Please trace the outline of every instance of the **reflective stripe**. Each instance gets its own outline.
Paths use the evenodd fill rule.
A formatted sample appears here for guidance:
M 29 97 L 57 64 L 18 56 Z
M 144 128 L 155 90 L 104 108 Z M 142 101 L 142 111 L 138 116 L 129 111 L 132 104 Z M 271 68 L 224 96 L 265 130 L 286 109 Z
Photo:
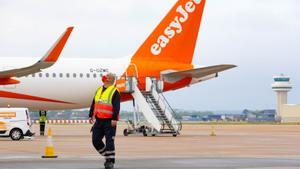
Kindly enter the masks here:
M 115 155 L 110 155 L 112 156 L 105 156 L 106 159 L 115 159 Z
M 110 104 L 104 104 L 100 102 L 101 103 L 97 102 L 99 103 L 95 103 L 95 106 L 94 110 L 95 108 L 97 112 L 102 112 L 108 114 L 112 114 L 113 112 L 113 106 Z
M 104 103 L 99 101 L 98 103 L 100 104 L 100 103 L 105 106 L 112 106 L 112 104 L 108 103 Z
M 98 112 L 100 112 L 106 114 L 113 114 L 113 112 L 111 111 L 106 110 L 102 110 Z
M 99 153 L 103 156 L 115 156 L 115 151 L 106 151 L 102 153 Z
M 101 155 L 105 155 L 102 153 L 105 153 L 105 148 L 107 147 L 102 148 L 102 149 L 98 151 Z
M 96 107 L 100 109 L 109 110 L 107 111 L 112 111 L 113 109 L 113 108 L 112 104 L 104 104 L 100 102 L 101 103 L 95 103 L 98 105 Z
M 116 152 L 114 151 L 106 151 L 105 154 L 114 154 Z

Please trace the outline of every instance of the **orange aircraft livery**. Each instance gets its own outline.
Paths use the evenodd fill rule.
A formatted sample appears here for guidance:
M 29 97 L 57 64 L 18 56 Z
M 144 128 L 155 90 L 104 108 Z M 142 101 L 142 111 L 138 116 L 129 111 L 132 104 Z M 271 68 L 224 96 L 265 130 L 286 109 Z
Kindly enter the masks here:
M 106 58 L 60 58 L 59 56 L 63 53 L 63 49 L 73 30 L 73 27 L 69 27 L 42 58 L 37 62 L 33 62 L 32 58 L 14 58 L 0 57 L 0 62 L 3 67 L 10 67 L 10 69 L 0 69 L 0 107 L 5 107 L 9 105 L 12 107 L 25 107 L 35 110 L 60 110 L 86 108 L 90 106 L 92 100 L 96 90 L 102 84 L 101 77 L 108 72 L 112 72 L 116 74 L 119 79 L 117 85 L 122 86 L 126 77 L 136 77 L 140 91 L 146 89 L 146 77 L 154 78 L 163 82 L 163 92 L 182 88 L 207 80 L 218 77 L 219 72 L 236 67 L 235 65 L 227 64 L 223 64 L 205 67 L 197 67 L 192 63 L 206 0 L 178 0 L 176 3 L 158 25 L 133 55 L 114 59 Z M 121 101 L 127 101 L 132 99 L 132 94 L 121 93 Z

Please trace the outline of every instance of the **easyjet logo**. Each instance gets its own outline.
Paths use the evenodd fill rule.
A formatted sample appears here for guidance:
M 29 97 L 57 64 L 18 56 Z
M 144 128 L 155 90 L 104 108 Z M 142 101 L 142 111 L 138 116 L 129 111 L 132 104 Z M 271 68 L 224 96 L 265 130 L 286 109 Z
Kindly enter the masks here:
M 165 27 L 164 33 L 158 37 L 157 42 L 152 45 L 151 48 L 151 53 L 154 55 L 159 55 L 162 51 L 168 44 L 176 35 L 181 33 L 183 30 L 182 24 L 186 22 L 189 18 L 189 15 L 195 11 L 196 9 L 196 5 L 201 3 L 201 0 L 191 0 L 186 3 L 186 4 L 178 6 L 176 10 L 177 14 L 177 15 L 169 25 L 166 29 Z

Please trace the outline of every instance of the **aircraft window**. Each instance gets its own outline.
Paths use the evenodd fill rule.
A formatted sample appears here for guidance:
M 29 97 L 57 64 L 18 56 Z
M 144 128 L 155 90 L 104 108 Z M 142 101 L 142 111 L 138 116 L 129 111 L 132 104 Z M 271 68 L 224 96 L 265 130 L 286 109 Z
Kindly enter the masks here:
M 97 76 L 96 72 L 95 74 L 94 72 L 93 77 L 96 78 Z
M 56 77 L 56 73 L 53 73 L 52 76 L 54 79 Z
M 42 77 L 42 73 L 39 73 L 39 77 Z
M 86 77 L 89 78 L 90 76 L 89 72 L 88 74 L 87 72 Z
M 73 73 L 73 78 L 76 78 L 76 73 Z
M 70 74 L 68 73 L 66 73 L 66 77 L 69 78 L 70 76 Z
M 49 73 L 46 73 L 46 77 L 48 78 L 49 77 Z
M 35 74 L 32 74 L 32 77 L 35 77 Z
M 59 76 L 61 79 L 63 77 L 63 73 L 60 73 Z
M 80 73 L 80 78 L 84 77 L 83 76 L 83 73 Z

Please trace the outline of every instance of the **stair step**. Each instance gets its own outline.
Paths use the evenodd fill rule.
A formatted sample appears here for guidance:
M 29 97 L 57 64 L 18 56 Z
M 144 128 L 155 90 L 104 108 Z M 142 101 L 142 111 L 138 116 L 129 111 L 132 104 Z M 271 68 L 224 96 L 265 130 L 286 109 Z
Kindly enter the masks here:
M 167 104 L 162 107 L 167 106 L 167 107 L 170 105 L 166 105 L 169 104 L 165 102 L 163 96 L 161 99 L 163 100 L 157 100 L 157 99 L 154 95 L 154 93 L 156 97 L 156 91 L 140 91 L 142 94 L 152 112 L 155 116 L 161 125 L 161 129 L 160 132 L 164 134 L 178 134 L 178 133 L 175 129 L 176 127 L 174 126 L 173 128 L 173 121 L 168 119 L 167 115 L 165 114 L 169 112 L 167 111 L 171 111 L 171 113 L 175 113 L 173 111 L 169 110 L 169 108 L 163 110 L 160 104 Z
M 155 116 L 163 120 L 168 123 L 168 119 L 163 117 Z

